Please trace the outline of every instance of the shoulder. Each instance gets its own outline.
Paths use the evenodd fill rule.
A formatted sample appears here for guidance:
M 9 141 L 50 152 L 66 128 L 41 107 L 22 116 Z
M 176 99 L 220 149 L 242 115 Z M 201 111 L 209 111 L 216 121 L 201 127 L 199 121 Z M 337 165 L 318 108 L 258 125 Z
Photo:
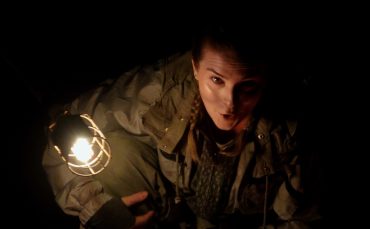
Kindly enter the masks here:
M 186 81 L 191 80 L 190 77 L 192 73 L 191 60 L 191 56 L 189 51 L 185 52 L 180 52 L 169 56 L 163 57 L 156 61 L 150 64 L 140 65 L 136 66 L 130 70 L 121 75 L 117 80 L 114 87 L 120 89 L 124 88 L 126 89 L 134 89 L 138 90 L 149 85 L 157 85 L 161 86 L 162 92 L 167 90 L 176 84 L 183 83 Z M 122 90 L 119 91 L 123 92 Z
M 298 127 L 300 125 L 298 119 L 281 119 L 279 118 L 273 119 L 269 117 L 262 116 L 260 117 L 259 117 L 256 123 L 256 132 L 257 134 L 268 135 L 283 135 L 287 137 L 292 137 L 296 136 Z
M 161 59 L 159 63 L 158 68 L 164 81 L 163 84 L 163 90 L 166 91 L 176 86 L 183 86 L 185 83 L 185 86 L 190 86 L 194 84 L 194 80 L 191 61 L 191 54 L 189 50 L 185 52 L 177 53 L 171 56 Z

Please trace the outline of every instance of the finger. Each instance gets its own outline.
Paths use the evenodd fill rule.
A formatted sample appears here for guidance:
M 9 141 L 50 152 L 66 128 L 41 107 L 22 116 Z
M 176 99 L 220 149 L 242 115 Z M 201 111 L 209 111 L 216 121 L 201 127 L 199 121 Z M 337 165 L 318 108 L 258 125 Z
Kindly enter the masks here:
M 136 218 L 134 227 L 140 227 L 146 225 L 150 219 L 154 216 L 155 212 L 154 211 L 150 211 L 146 213 L 146 214 L 138 216 Z
M 148 194 L 148 192 L 144 191 L 136 193 L 135 193 L 131 195 L 127 196 L 121 198 L 123 202 L 124 202 L 126 206 L 130 206 L 135 204 L 141 202 L 147 198 Z

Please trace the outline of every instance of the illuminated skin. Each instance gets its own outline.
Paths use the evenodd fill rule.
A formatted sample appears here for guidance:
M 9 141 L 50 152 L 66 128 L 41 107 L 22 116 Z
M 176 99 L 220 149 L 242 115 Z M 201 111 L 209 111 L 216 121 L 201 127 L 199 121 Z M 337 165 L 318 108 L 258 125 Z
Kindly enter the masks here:
M 217 128 L 223 131 L 238 133 L 247 127 L 251 120 L 253 111 L 261 98 L 264 81 L 263 77 L 259 75 L 248 75 L 247 68 L 235 58 L 233 52 L 229 50 L 218 50 L 214 49 L 209 45 L 205 45 L 202 49 L 202 57 L 198 63 L 193 62 L 193 69 L 195 77 L 198 81 L 200 93 L 203 103 L 210 117 Z

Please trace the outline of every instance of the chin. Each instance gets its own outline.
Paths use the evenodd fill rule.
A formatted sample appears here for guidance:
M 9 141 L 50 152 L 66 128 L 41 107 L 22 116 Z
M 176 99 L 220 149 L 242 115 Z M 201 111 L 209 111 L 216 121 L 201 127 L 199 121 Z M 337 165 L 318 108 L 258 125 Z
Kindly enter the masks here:
M 234 124 L 219 123 L 215 123 L 216 127 L 221 130 L 225 131 L 229 131 L 233 129 L 235 126 Z

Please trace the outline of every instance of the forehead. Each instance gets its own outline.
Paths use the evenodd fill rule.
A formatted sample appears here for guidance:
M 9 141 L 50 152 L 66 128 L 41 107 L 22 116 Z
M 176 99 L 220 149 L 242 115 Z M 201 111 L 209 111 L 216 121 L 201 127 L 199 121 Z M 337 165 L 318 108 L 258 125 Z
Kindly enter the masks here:
M 256 72 L 257 66 L 251 66 L 246 63 L 241 61 L 237 56 L 233 50 L 224 48 L 215 48 L 209 45 L 205 45 L 202 49 L 202 53 L 201 58 L 199 63 L 199 67 L 204 70 L 211 69 L 219 73 L 224 75 L 229 76 L 237 75 L 244 78 L 248 78 L 253 77 L 262 76 Z
M 242 65 L 240 66 L 246 65 L 241 63 L 242 62 L 238 60 L 236 53 L 235 54 L 234 50 L 223 47 L 215 47 L 211 45 L 207 42 L 202 48 L 201 62 L 202 61 L 214 61 L 221 62 L 232 65 Z

